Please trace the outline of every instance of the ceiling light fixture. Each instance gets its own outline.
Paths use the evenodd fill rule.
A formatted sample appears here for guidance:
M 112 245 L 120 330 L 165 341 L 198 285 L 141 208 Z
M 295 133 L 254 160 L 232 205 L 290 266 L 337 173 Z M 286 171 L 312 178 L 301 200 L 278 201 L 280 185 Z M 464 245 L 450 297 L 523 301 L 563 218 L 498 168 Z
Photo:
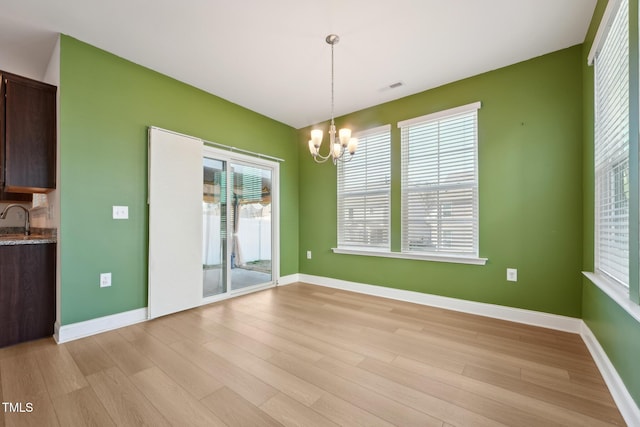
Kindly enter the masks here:
M 333 161 L 334 165 L 339 161 L 346 162 L 351 160 L 357 148 L 358 143 L 356 138 L 351 138 L 351 130 L 347 128 L 340 129 L 338 135 L 338 140 L 336 140 L 336 129 L 334 121 L 334 45 L 339 42 L 339 35 L 331 34 L 325 38 L 327 44 L 331 45 L 331 119 L 329 131 L 329 153 L 325 156 L 320 155 L 319 152 L 323 137 L 323 130 L 314 128 L 311 132 L 311 140 L 309 140 L 309 149 L 314 159 L 318 164 L 327 161 L 330 157 Z M 350 155 L 346 156 L 347 152 Z

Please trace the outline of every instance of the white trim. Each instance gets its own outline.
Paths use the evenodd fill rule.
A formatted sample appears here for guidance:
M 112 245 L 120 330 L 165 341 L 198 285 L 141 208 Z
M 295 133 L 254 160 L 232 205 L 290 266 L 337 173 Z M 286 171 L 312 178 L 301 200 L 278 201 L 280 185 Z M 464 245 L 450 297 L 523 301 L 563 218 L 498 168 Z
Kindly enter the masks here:
M 583 272 L 583 275 L 588 278 L 591 282 L 606 294 L 623 309 L 638 322 L 640 323 L 640 305 L 636 304 L 632 301 L 629 298 L 628 290 L 622 286 L 614 283 L 599 274 L 590 272 Z
M 59 344 L 107 331 L 143 322 L 147 320 L 147 307 L 106 316 L 85 321 L 61 326 L 56 321 L 54 338 Z
M 300 274 L 300 281 L 311 284 L 344 290 L 419 304 L 441 308 L 499 319 L 574 333 L 580 333 L 582 323 L 581 319 L 529 310 L 440 296 L 418 292 L 353 282 L 319 276 Z
M 137 309 L 66 325 L 60 326 L 57 321 L 54 326 L 54 339 L 59 344 L 120 328 L 147 321 L 148 320 L 147 307 Z M 232 298 L 246 294 L 268 289 L 277 286 L 273 283 L 264 284 L 240 289 L 231 292 L 203 299 L 200 306 Z M 295 283 L 299 281 L 298 275 L 286 276 L 288 284 Z
M 630 426 L 640 426 L 640 410 L 625 385 L 611 361 L 593 333 L 585 322 L 582 322 L 582 326 L 580 334 L 606 383 L 614 400 L 626 423 Z
M 448 255 L 427 254 L 400 252 L 380 251 L 344 248 L 332 248 L 333 253 L 365 256 L 369 256 L 391 258 L 417 260 L 432 261 L 452 263 L 478 265 L 485 265 L 488 260 L 487 258 L 468 257 Z
M 300 281 L 300 275 L 296 273 L 297 274 L 293 274 L 281 277 L 277 280 L 277 286 L 283 286 L 292 284 L 296 283 Z
M 472 103 L 456 107 L 441 111 L 436 112 L 418 117 L 405 120 L 397 123 L 398 128 L 409 126 L 418 123 L 422 123 L 437 120 L 441 118 L 469 112 L 480 109 L 481 107 L 481 101 Z
M 609 0 L 606 8 L 599 25 L 588 55 L 588 65 L 592 65 L 594 60 L 603 44 L 615 17 L 618 9 L 621 3 L 621 0 Z
M 277 163 L 272 164 L 271 189 L 271 220 L 272 226 L 271 235 L 272 239 L 271 258 L 271 270 L 273 285 L 277 287 L 278 279 L 280 276 L 280 237 L 280 214 L 280 165 Z

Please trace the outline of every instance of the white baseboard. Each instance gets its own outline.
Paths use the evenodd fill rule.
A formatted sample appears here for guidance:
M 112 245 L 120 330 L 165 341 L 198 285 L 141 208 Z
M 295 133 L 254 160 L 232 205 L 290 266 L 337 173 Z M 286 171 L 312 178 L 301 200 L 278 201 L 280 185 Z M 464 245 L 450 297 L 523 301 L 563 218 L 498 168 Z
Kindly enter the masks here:
M 581 319 L 529 310 L 464 300 L 399 289 L 378 286 L 304 274 L 300 274 L 298 279 L 302 282 L 339 289 L 430 306 L 468 313 L 542 327 L 573 333 L 580 333 L 582 325 Z
M 54 338 L 58 343 L 62 343 L 122 327 L 127 326 L 147 320 L 147 307 L 129 311 L 80 322 L 61 326 L 56 322 Z
M 580 334 L 606 383 L 617 406 L 626 422 L 630 426 L 640 426 L 640 411 L 633 398 L 628 391 L 617 371 L 597 339 L 586 323 L 582 321 L 582 326 Z
M 299 282 L 300 280 L 300 274 L 295 273 L 297 274 L 293 274 L 285 276 L 280 277 L 277 282 L 277 286 L 283 286 L 288 285 Z
M 148 320 L 147 307 L 106 316 L 85 321 L 61 326 L 56 322 L 54 326 L 54 338 L 58 344 L 82 338 L 96 334 L 142 322 Z M 228 295 L 223 298 L 213 299 L 206 299 L 203 304 L 215 302 L 232 297 L 243 295 L 245 293 L 269 288 L 275 286 L 272 284 L 259 288 L 252 288 L 246 291 L 242 290 L 236 292 L 232 295 Z M 298 273 L 293 275 L 281 277 L 278 282 L 278 285 L 286 285 L 298 282 L 299 280 Z

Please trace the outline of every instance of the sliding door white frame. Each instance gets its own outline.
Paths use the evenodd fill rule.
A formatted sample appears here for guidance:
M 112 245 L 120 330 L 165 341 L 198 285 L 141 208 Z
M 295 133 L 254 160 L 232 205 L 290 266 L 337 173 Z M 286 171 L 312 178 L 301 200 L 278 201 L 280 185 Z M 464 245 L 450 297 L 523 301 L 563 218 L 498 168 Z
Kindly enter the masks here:
M 251 292 L 276 286 L 279 275 L 280 244 L 279 237 L 280 233 L 279 224 L 279 163 L 261 158 L 247 155 L 231 151 L 223 150 L 204 145 L 203 150 L 203 157 L 224 161 L 227 163 L 227 173 L 230 173 L 232 164 L 257 167 L 271 170 L 272 179 L 271 198 L 271 207 L 272 211 L 271 226 L 271 234 L 272 238 L 271 245 L 271 265 L 272 271 L 271 275 L 272 279 L 271 283 L 257 285 L 235 290 L 228 289 L 225 293 L 203 298 L 202 304 L 206 304 L 222 300 Z M 227 272 L 226 277 L 230 279 L 231 275 L 230 269 L 231 263 L 231 251 L 227 250 L 227 256 L 226 263 Z M 231 226 L 233 221 L 227 220 L 227 236 L 232 236 Z M 227 179 L 227 194 L 232 194 L 232 180 Z
M 149 201 L 149 241 L 148 318 L 154 318 L 250 292 L 276 286 L 279 276 L 280 243 L 279 234 L 279 162 L 206 146 L 201 139 L 158 128 L 149 127 L 149 176 L 148 181 Z M 272 266 L 271 282 L 241 289 L 206 298 L 203 297 L 203 223 L 202 219 L 203 185 L 203 157 L 225 160 L 228 165 L 235 164 L 252 166 L 271 170 L 272 175 L 271 190 L 271 258 Z M 230 251 L 227 251 L 227 269 L 230 265 Z

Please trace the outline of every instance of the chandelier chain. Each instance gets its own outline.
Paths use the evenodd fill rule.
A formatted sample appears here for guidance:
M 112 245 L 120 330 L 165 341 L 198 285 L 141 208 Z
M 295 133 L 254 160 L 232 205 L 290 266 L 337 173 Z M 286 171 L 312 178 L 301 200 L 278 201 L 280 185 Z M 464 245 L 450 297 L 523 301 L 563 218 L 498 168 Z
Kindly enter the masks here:
M 334 122 L 334 45 L 332 42 L 331 47 L 331 123 L 333 126 Z

